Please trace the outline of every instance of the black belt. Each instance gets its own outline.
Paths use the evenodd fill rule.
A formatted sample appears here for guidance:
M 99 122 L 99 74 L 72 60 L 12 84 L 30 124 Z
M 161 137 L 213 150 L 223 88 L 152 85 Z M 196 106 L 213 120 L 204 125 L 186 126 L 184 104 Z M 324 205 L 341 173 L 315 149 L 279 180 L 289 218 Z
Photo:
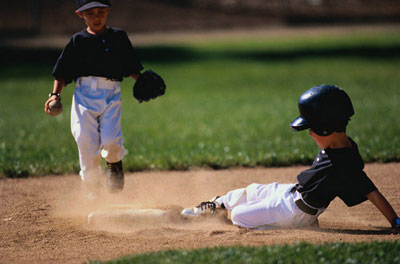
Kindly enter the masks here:
M 317 211 L 319 210 L 312 208 L 306 204 L 305 204 L 303 200 L 299 199 L 295 201 L 295 203 L 299 209 L 305 213 L 309 214 L 310 215 L 315 215 L 319 212 Z M 290 190 L 290 193 L 294 194 L 297 190 L 297 185 Z
M 301 211 L 310 215 L 316 215 L 318 212 L 318 210 L 310 207 L 304 203 L 304 201 L 300 199 L 299 199 L 295 201 L 295 203 Z

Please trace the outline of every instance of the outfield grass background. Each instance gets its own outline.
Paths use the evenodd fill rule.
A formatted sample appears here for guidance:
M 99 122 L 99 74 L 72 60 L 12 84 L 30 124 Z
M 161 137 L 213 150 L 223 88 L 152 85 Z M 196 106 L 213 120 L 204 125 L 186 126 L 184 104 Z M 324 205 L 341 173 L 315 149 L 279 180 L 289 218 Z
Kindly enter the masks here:
M 130 153 L 124 158 L 125 169 L 129 171 L 153 169 L 162 170 L 201 167 L 224 168 L 234 166 L 281 166 L 310 163 L 319 150 L 305 132 L 292 132 L 288 124 L 298 115 L 297 98 L 307 89 L 315 85 L 327 83 L 338 85 L 347 91 L 353 101 L 356 113 L 349 125 L 348 133 L 359 145 L 360 151 L 366 162 L 400 161 L 400 95 L 399 91 L 400 75 L 400 34 L 376 33 L 371 34 L 340 34 L 308 37 L 294 36 L 255 37 L 232 41 L 224 40 L 182 44 L 175 44 L 137 47 L 138 53 L 145 67 L 154 70 L 163 76 L 167 84 L 166 95 L 150 102 L 139 104 L 132 97 L 133 80 L 127 79 L 122 83 L 123 105 L 122 123 L 125 146 Z M 51 70 L 60 52 L 56 49 L 20 49 L 1 47 L 0 54 L 3 58 L 0 64 L 0 175 L 8 177 L 17 177 L 52 174 L 77 173 L 79 169 L 77 148 L 70 132 L 69 115 L 74 86 L 70 84 L 64 90 L 62 97 L 64 112 L 55 118 L 47 116 L 43 111 L 43 104 L 52 88 Z

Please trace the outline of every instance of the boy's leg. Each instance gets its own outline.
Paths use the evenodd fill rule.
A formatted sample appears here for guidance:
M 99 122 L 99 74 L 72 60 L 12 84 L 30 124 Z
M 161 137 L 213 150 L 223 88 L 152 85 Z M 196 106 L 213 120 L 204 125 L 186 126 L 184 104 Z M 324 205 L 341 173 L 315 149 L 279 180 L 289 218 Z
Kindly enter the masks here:
M 254 183 L 249 185 L 245 188 L 238 189 L 231 191 L 224 195 L 220 197 L 217 201 L 223 203 L 227 210 L 231 210 L 238 205 L 267 198 L 269 196 L 278 188 L 279 184 L 275 182 L 268 184 L 260 184 Z
M 294 202 L 293 196 L 290 191 L 294 184 L 283 184 L 271 183 L 273 184 L 263 185 L 255 184 L 249 185 L 246 189 L 248 199 L 247 203 L 243 203 L 233 208 L 231 212 L 231 221 L 236 225 L 248 228 L 258 228 L 263 226 L 288 227 L 297 227 L 309 222 L 309 216 L 305 214 L 297 208 Z
M 123 145 L 122 132 L 121 125 L 121 95 L 118 88 L 112 96 L 111 99 L 103 113 L 99 118 L 100 124 L 99 128 L 101 140 L 101 155 L 107 162 L 112 163 L 120 162 L 126 153 L 126 151 Z
M 246 188 L 241 188 L 234 190 L 230 191 L 224 195 L 220 197 L 216 200 L 218 204 L 224 204 L 224 206 L 227 210 L 231 210 L 236 206 L 240 204 L 248 202 L 247 201 Z
M 245 188 L 241 188 L 234 190 L 230 191 L 226 194 L 222 196 L 218 196 L 214 198 L 209 201 L 200 203 L 199 205 L 191 208 L 186 208 L 180 213 L 184 215 L 189 215 L 196 216 L 201 214 L 211 209 L 210 211 L 213 211 L 217 208 L 222 208 L 230 211 L 234 208 L 242 204 L 246 204 L 249 202 L 265 198 L 276 189 L 277 183 L 269 184 L 268 185 L 262 184 L 251 184 Z
M 107 90 L 110 94 L 108 98 L 109 101 L 104 112 L 100 117 L 100 127 L 99 127 L 101 142 L 101 156 L 107 161 L 107 185 L 110 191 L 119 191 L 123 189 L 124 183 L 124 177 L 122 163 L 122 159 L 126 153 L 126 151 L 123 145 L 121 125 L 121 97 L 119 85 L 113 90 Z
M 292 197 L 289 191 L 293 186 L 293 184 L 280 184 L 276 183 L 266 184 L 259 184 L 253 183 L 246 187 L 230 191 L 224 195 L 215 199 L 216 207 L 221 206 L 230 212 L 229 217 L 233 224 L 243 227 L 250 228 L 255 228 L 266 225 L 291 226 L 296 213 L 294 214 L 295 205 Z M 206 210 L 200 210 L 199 206 L 191 208 L 187 208 L 182 211 L 182 215 L 190 215 L 197 216 Z M 301 212 L 297 209 L 297 213 Z M 297 222 L 302 219 L 298 219 Z
M 89 111 L 82 103 L 82 92 L 76 88 L 73 98 L 71 110 L 71 130 L 77 144 L 79 152 L 80 168 L 80 175 L 83 182 L 87 188 L 92 189 L 98 184 L 102 173 L 100 162 L 100 139 L 98 131 L 98 120 L 92 115 L 92 111 Z
M 269 206 L 269 202 L 265 200 L 258 200 L 260 201 L 247 202 L 249 203 L 239 205 L 232 209 L 231 214 L 231 220 L 233 224 L 243 227 L 248 228 L 255 228 L 264 225 L 271 224 L 271 222 L 275 222 L 276 214 L 274 211 L 274 208 Z

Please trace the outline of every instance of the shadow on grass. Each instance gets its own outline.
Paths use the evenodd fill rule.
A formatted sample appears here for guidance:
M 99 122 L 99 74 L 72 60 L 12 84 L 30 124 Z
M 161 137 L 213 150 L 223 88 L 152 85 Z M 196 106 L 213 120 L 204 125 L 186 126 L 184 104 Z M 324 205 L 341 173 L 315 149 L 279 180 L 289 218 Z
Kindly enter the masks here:
M 245 60 L 262 62 L 266 63 L 284 61 L 289 61 L 306 58 L 332 58 L 343 57 L 354 58 L 377 59 L 396 59 L 400 58 L 400 44 L 386 45 L 373 45 L 363 46 L 359 46 L 347 47 L 346 46 L 324 47 L 320 46 L 316 47 L 306 47 L 283 50 L 279 50 L 271 51 L 267 49 L 254 51 L 250 50 L 236 50 L 232 49 L 224 51 L 212 51 L 200 50 L 184 46 L 174 45 L 143 47 L 138 47 L 137 50 L 138 55 L 142 62 L 167 63 L 202 62 L 216 60 Z M 42 49 L 38 48 L 26 49 L 0 46 L 0 78 L 4 76 L 5 69 L 12 67 L 31 67 L 36 68 L 33 73 L 36 77 L 41 67 L 45 67 L 47 71 L 42 73 L 48 75 L 48 69 L 53 67 L 61 51 L 60 49 Z M 24 72 L 24 76 L 32 77 L 29 72 Z
M 151 61 L 160 63 L 165 62 L 179 62 L 192 61 L 215 60 L 249 60 L 270 62 L 273 61 L 287 61 L 306 58 L 330 58 L 341 57 L 375 59 L 392 59 L 400 57 L 400 44 L 388 46 L 370 46 L 348 47 L 322 47 L 300 48 L 292 50 L 279 50 L 275 51 L 263 50 L 254 51 L 250 50 L 247 51 L 241 50 L 236 51 L 232 50 L 216 52 L 207 52 L 188 49 L 187 47 L 170 46 L 142 47 L 138 49 L 139 55 L 144 61 Z

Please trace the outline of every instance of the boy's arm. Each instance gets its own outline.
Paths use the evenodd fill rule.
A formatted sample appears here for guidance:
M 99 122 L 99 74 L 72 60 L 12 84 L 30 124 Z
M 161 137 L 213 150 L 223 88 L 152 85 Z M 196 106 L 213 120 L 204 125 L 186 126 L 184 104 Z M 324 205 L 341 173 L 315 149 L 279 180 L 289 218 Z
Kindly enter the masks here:
M 366 195 L 367 199 L 373 203 L 380 211 L 386 218 L 390 223 L 392 225 L 393 225 L 393 221 L 398 218 L 398 216 L 390 204 L 382 194 L 377 190 L 375 190 Z
M 64 87 L 65 87 L 65 83 L 64 79 L 60 78 L 59 79 L 55 79 L 52 92 L 53 94 L 57 94 L 61 95 L 61 93 Z M 56 100 L 60 100 L 60 96 L 59 98 L 57 95 L 53 95 L 49 97 L 45 103 L 44 107 L 44 111 L 48 114 L 50 115 L 49 103 L 52 101 Z

